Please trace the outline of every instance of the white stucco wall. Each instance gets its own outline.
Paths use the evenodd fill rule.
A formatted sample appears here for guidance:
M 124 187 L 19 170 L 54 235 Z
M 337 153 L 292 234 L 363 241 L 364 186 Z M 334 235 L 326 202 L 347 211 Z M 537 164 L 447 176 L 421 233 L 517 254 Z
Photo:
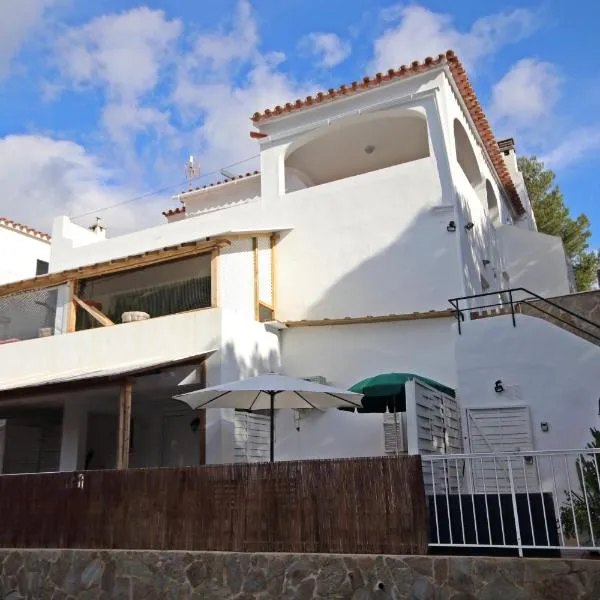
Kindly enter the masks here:
M 386 372 L 410 372 L 434 379 L 451 387 L 455 386 L 452 319 L 433 319 L 419 321 L 316 327 L 290 328 L 283 333 L 282 356 L 285 374 L 298 377 L 324 376 L 329 384 L 344 389 L 367 377 Z M 276 422 L 276 455 L 278 460 L 372 456 L 384 455 L 383 414 L 356 414 L 335 410 L 319 413 L 315 411 L 298 424 L 292 411 L 280 411 Z
M 511 287 L 523 287 L 541 296 L 548 297 L 569 294 L 570 290 L 567 263 L 561 238 L 511 226 L 503 226 L 498 229 L 498 236 L 502 249 L 505 268 L 509 274 Z
M 260 175 L 253 176 L 231 181 L 211 187 L 199 190 L 196 193 L 192 192 L 183 196 L 186 208 L 186 217 L 211 211 L 219 210 L 250 201 L 260 197 Z
M 517 315 L 517 326 L 513 327 L 511 317 L 507 315 L 465 322 L 460 336 L 455 332 L 458 386 L 461 408 L 516 406 L 530 406 L 534 450 L 580 449 L 591 440 L 589 429 L 600 425 L 598 414 L 598 399 L 600 395 L 600 348 L 543 320 L 524 315 Z M 495 380 L 502 380 L 505 392 L 499 394 L 494 391 Z M 549 422 L 550 429 L 548 433 L 541 432 L 540 422 Z
M 50 262 L 50 243 L 0 225 L 0 285 L 11 282 L 35 277 L 37 260 Z
M 142 321 L 23 341 L 11 344 L 0 345 L 0 386 L 5 390 L 33 380 L 40 381 L 61 374 L 89 373 L 147 360 L 159 362 L 168 362 L 178 357 L 193 356 L 208 350 L 220 348 L 221 309 L 206 309 Z

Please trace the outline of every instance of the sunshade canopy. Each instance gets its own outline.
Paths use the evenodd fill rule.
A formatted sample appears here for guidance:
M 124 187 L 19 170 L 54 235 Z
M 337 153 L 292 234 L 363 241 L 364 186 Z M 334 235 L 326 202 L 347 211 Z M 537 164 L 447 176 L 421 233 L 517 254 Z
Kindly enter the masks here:
M 363 394 L 362 406 L 357 412 L 406 412 L 406 397 L 405 388 L 407 381 L 418 380 L 440 391 L 453 397 L 456 395 L 454 390 L 438 382 L 422 376 L 411 373 L 384 373 L 363 380 L 352 386 L 349 390 Z
M 343 406 L 360 407 L 361 394 L 347 391 L 301 379 L 273 374 L 260 376 L 175 396 L 175 399 L 185 402 L 193 409 L 214 408 L 232 408 L 244 410 L 270 410 L 270 461 L 274 462 L 274 437 L 275 433 L 274 418 L 275 408 L 285 408 L 289 409 L 306 408 L 328 409 Z
M 360 407 L 361 394 L 324 385 L 305 380 L 274 374 L 267 374 L 235 382 L 223 384 L 177 396 L 174 398 L 187 403 L 192 409 L 213 408 L 234 408 L 244 410 L 263 410 L 271 408 L 271 394 L 275 397 L 276 408 L 290 409 L 307 408 L 327 409 L 342 406 Z
M 456 395 L 454 390 L 438 382 L 422 376 L 411 373 L 384 373 L 363 380 L 352 386 L 349 390 L 370 397 L 387 396 L 399 394 L 403 391 L 407 382 L 413 380 L 418 380 L 440 391 L 453 397 Z

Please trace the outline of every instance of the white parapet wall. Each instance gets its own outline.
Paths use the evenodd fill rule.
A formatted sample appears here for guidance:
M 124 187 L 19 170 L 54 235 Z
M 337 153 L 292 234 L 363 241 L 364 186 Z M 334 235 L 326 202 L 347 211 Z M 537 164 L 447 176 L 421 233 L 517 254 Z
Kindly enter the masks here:
M 504 225 L 498 228 L 497 233 L 502 250 L 505 268 L 510 277 L 510 287 L 522 287 L 544 297 L 558 296 L 570 293 L 566 258 L 561 238 L 523 229 L 517 227 Z

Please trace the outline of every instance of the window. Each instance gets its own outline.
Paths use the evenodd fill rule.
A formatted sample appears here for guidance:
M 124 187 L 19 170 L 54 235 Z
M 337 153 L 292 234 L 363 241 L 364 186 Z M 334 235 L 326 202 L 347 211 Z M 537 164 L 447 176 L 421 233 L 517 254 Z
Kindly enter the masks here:
M 47 274 L 49 270 L 49 263 L 45 261 L 38 259 L 36 262 L 36 276 Z

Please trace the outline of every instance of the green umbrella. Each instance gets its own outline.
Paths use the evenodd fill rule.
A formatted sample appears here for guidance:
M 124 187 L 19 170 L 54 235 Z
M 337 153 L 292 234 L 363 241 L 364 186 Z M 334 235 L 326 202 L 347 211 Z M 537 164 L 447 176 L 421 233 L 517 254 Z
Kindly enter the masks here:
M 406 395 L 405 388 L 407 381 L 418 380 L 448 395 L 455 397 L 455 391 L 450 388 L 431 379 L 410 373 L 384 373 L 362 380 L 351 387 L 350 391 L 363 394 L 362 404 L 363 408 L 357 412 L 384 412 L 388 411 L 394 414 L 394 421 L 397 435 L 398 429 L 397 412 L 406 412 Z
M 359 382 L 351 387 L 350 391 L 360 393 L 369 398 L 381 397 L 400 396 L 405 397 L 405 386 L 408 381 L 414 380 L 418 380 L 450 396 L 455 397 L 455 391 L 451 388 L 425 377 L 410 373 L 385 373 L 370 377 Z

